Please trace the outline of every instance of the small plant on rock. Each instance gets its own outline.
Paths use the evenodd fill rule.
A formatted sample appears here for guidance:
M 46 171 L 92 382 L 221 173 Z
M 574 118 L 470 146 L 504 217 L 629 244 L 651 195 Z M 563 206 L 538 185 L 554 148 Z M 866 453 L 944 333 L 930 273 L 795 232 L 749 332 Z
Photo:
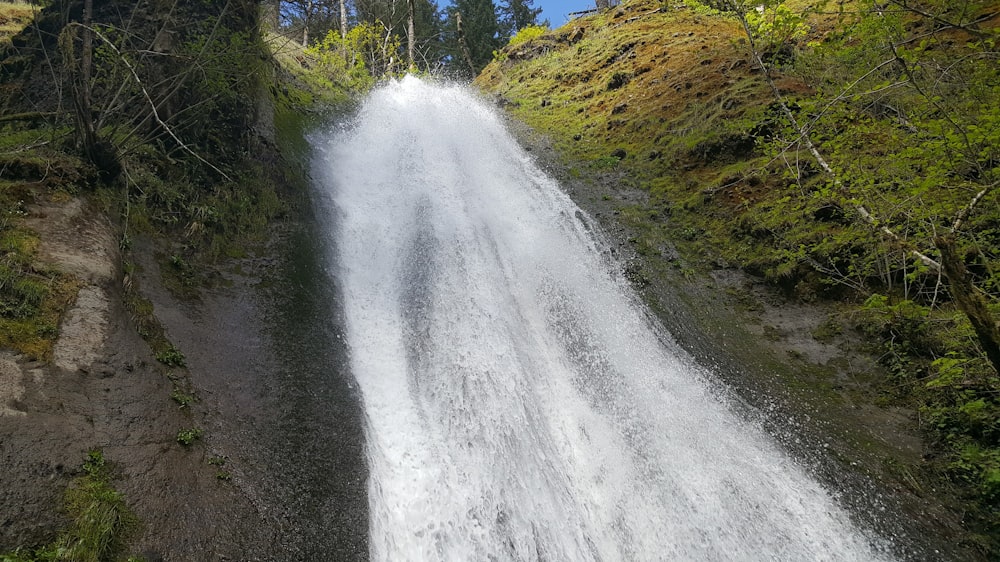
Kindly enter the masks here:
M 203 434 L 203 430 L 196 428 L 191 428 L 185 429 L 179 431 L 176 437 L 177 442 L 186 447 L 193 445 L 193 443 L 201 438 Z
M 186 359 L 184 355 L 181 351 L 171 344 L 169 344 L 166 348 L 156 353 L 155 358 L 160 362 L 170 367 L 184 367 L 186 364 Z

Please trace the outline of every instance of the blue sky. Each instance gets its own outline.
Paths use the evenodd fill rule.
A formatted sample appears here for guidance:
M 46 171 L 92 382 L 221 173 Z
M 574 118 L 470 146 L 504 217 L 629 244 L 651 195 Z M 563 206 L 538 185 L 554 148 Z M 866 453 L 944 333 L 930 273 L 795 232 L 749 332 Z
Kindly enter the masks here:
M 595 0 L 534 0 L 534 6 L 543 8 L 543 10 L 539 18 L 541 20 L 548 19 L 553 28 L 558 28 L 567 22 L 567 13 L 584 10 L 595 7 Z

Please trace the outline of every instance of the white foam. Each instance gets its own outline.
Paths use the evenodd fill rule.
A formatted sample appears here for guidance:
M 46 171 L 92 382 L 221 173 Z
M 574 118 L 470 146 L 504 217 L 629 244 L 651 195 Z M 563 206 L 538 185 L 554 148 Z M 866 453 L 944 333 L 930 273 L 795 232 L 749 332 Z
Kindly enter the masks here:
M 868 560 L 888 558 L 866 534 L 856 530 L 831 496 L 754 427 L 741 421 L 711 394 L 697 366 L 674 346 L 664 344 L 625 283 L 610 270 L 599 239 L 576 218 L 579 209 L 511 138 L 493 111 L 462 87 L 431 84 L 411 77 L 376 90 L 364 104 L 353 126 L 329 135 L 320 166 L 332 215 L 352 366 L 365 403 L 370 470 L 371 556 L 376 560 Z

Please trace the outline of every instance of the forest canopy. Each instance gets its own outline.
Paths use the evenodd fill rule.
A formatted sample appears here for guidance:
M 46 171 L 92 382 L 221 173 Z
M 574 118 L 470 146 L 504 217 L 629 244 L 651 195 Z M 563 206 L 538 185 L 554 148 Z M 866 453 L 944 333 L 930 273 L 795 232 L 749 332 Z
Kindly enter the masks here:
M 373 64 L 367 69 L 374 78 L 409 68 L 449 75 L 473 77 L 492 59 L 494 53 L 521 29 L 537 24 L 541 9 L 533 6 L 533 0 L 504 0 L 497 5 L 490 0 L 458 0 L 442 6 L 433 0 L 267 0 L 264 12 L 271 30 L 296 39 L 305 47 L 331 48 L 331 32 L 345 40 L 352 29 L 362 26 L 363 34 L 371 36 L 370 44 L 379 44 L 378 63 L 370 53 L 366 56 Z

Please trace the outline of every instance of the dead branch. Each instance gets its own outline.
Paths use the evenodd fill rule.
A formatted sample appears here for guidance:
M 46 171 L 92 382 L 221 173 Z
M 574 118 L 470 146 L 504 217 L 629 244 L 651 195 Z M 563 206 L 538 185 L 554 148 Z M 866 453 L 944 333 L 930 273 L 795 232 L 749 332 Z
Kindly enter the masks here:
M 133 65 L 121 52 L 116 45 L 98 30 L 72 21 L 68 26 L 78 26 L 88 30 L 108 46 L 125 66 L 136 83 L 149 106 L 155 121 L 182 149 L 213 170 L 228 181 L 233 181 L 227 174 L 213 164 L 202 157 L 189 147 L 176 135 L 168 124 L 161 119 L 157 109 L 157 105 L 151 97 Z
M 930 13 L 915 6 L 908 2 L 899 0 L 888 0 L 889 3 L 898 6 L 904 11 L 912 13 L 933 21 L 947 28 L 960 29 L 980 39 L 984 39 L 988 36 L 980 30 L 971 27 L 996 15 L 995 13 L 991 13 L 978 19 L 968 23 L 956 23 L 945 19 L 940 16 Z
M 952 229 L 954 232 L 958 232 L 962 227 L 964 222 L 983 198 L 994 188 L 999 184 L 995 182 L 987 186 L 977 193 L 966 207 L 959 211 L 953 224 Z

